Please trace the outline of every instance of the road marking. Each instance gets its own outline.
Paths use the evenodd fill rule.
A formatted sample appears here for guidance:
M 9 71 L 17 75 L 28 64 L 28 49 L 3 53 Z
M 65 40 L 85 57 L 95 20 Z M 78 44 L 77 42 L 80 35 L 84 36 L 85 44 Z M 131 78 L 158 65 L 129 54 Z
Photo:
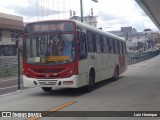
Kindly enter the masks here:
M 42 115 L 43 117 L 51 113 L 59 110 L 73 104 L 77 102 L 75 101 L 71 101 L 60 105 L 56 107 L 54 107 L 49 110 L 42 113 Z M 41 117 L 31 117 L 27 120 L 36 120 L 40 118 Z

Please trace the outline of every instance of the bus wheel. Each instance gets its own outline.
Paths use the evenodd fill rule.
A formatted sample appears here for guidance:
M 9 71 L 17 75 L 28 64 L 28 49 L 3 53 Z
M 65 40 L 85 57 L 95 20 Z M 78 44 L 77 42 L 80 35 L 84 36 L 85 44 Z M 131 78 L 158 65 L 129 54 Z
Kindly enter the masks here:
M 95 80 L 95 76 L 94 72 L 91 71 L 89 75 L 89 82 L 87 86 L 86 85 L 86 90 L 84 91 L 88 92 L 92 91 L 94 88 Z
M 42 87 L 42 90 L 46 92 L 48 92 L 52 90 L 52 87 Z
M 114 77 L 112 79 L 114 80 L 118 80 L 119 78 L 119 68 L 117 66 L 115 70 Z

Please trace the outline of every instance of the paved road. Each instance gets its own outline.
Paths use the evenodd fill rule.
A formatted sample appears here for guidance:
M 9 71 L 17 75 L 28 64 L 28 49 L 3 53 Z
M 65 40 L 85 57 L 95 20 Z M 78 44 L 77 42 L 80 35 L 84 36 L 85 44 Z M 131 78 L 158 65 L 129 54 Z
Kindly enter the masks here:
M 30 89 L 25 91 L 21 91 L 17 93 L 0 97 L 0 111 L 39 111 L 58 110 L 56 106 L 64 104 L 63 108 L 59 108 L 60 111 L 160 111 L 160 72 L 160 56 L 151 59 L 140 63 L 129 66 L 127 72 L 121 75 L 119 81 L 112 81 L 110 80 L 98 83 L 95 90 L 89 93 L 84 93 L 81 89 L 77 90 L 73 89 L 64 89 L 54 90 L 49 93 L 44 92 L 39 88 Z M 63 118 L 65 117 L 57 118 L 51 118 L 42 118 L 40 119 L 63 120 L 61 119 L 68 120 L 89 120 L 87 119 L 95 120 L 99 119 L 108 120 L 160 120 L 159 118 L 130 117 L 121 118 L 115 117 L 110 118 L 108 117 L 99 117 L 101 118 L 93 117 L 85 117 L 81 118 L 77 117 L 71 117 Z M 71 105 L 65 105 L 69 102 L 73 102 Z

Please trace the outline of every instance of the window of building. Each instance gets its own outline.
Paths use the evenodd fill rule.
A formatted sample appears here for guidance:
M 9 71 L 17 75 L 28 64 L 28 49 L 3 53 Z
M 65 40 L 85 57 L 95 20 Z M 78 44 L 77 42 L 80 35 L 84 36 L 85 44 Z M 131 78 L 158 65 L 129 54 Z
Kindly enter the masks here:
M 11 39 L 14 43 L 15 41 L 16 32 L 14 31 L 9 32 L 11 33 Z
M 0 56 L 15 56 L 16 54 L 16 50 L 17 50 L 15 45 L 2 45 L 4 46 L 0 46 Z

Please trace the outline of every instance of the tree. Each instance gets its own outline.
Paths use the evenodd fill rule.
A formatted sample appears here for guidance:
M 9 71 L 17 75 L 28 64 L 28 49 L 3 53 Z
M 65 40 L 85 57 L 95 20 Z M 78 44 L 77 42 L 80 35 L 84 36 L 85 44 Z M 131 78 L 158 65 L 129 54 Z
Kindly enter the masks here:
M 144 32 L 153 31 L 150 29 L 144 29 Z

